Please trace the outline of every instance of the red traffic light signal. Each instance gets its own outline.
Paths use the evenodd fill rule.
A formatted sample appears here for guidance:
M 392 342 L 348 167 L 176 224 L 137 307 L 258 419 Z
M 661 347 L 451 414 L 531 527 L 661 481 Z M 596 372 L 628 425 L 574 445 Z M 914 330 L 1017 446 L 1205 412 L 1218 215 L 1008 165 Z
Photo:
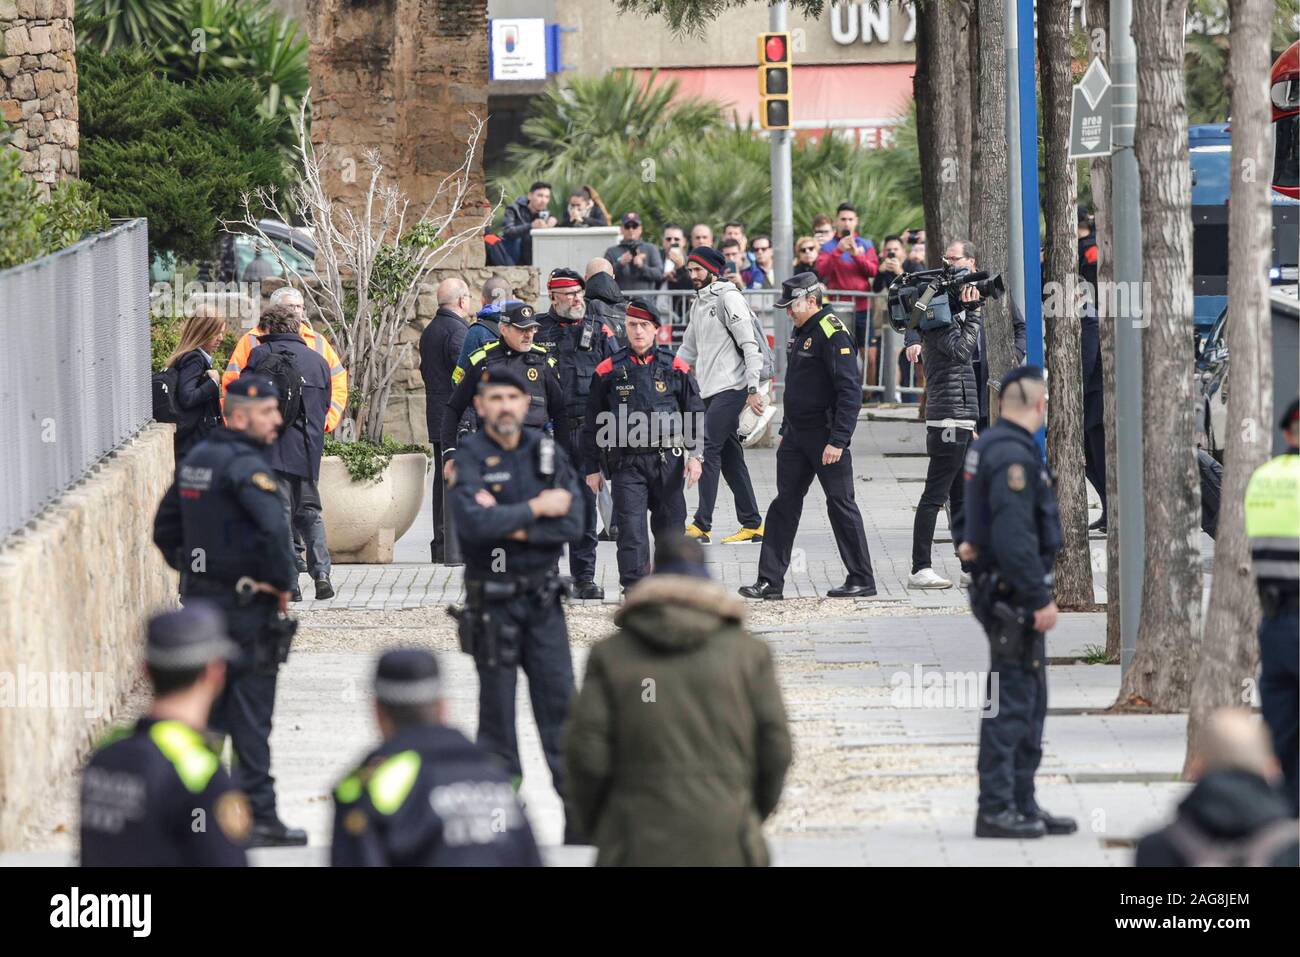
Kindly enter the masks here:
M 791 69 L 789 33 L 763 33 L 758 36 L 759 121 L 763 129 L 789 129 L 791 124 Z

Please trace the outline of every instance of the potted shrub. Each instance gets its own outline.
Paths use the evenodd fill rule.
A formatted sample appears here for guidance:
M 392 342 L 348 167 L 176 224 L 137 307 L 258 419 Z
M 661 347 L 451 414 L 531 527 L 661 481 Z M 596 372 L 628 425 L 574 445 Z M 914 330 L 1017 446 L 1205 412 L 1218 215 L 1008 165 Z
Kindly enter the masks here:
M 465 214 L 472 188 L 472 171 L 485 126 L 475 116 L 462 165 L 445 177 L 427 206 L 417 210 L 397 187 L 387 186 L 379 153 L 373 150 L 363 156 L 369 186 L 357 210 L 335 203 L 324 191 L 321 171 L 329 160 L 329 149 L 315 150 L 305 129 L 308 99 L 303 99 L 295 125 L 302 176 L 283 204 L 271 189 L 244 196 L 243 219 L 224 226 L 260 236 L 303 292 L 309 314 L 320 321 L 349 375 L 350 391 L 347 411 L 325 449 L 319 488 L 331 557 L 340 562 L 392 562 L 393 544 L 410 527 L 422 504 L 430 455 L 427 447 L 404 445 L 384 436 L 384 416 L 392 385 L 412 345 L 402 341 L 402 332 L 413 315 L 421 284 L 463 244 L 479 240 L 495 209 L 486 209 L 481 219 L 466 223 Z M 260 227 L 262 217 L 277 218 L 285 204 L 311 227 L 318 252 L 309 275 L 301 274 Z

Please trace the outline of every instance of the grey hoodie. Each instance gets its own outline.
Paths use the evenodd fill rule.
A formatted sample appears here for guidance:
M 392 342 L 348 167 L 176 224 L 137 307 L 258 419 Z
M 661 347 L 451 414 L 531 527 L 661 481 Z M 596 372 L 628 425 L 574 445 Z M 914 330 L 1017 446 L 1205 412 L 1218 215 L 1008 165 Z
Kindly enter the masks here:
M 700 290 L 691 307 L 689 321 L 677 356 L 692 367 L 700 388 L 701 397 L 706 399 L 721 392 L 759 386 L 763 362 L 762 354 L 754 337 L 754 317 L 742 295 L 732 282 L 719 280 Z M 737 345 L 744 352 L 743 359 Z

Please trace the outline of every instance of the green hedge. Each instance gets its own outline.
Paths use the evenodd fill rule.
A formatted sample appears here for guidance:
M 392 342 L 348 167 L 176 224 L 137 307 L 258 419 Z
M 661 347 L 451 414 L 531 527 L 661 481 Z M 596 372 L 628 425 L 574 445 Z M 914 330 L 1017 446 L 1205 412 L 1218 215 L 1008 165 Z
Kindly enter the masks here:
M 387 436 L 378 444 L 365 441 L 341 442 L 327 436 L 324 447 L 324 456 L 336 456 L 342 459 L 352 481 L 361 482 L 374 480 L 387 468 L 394 455 L 418 453 L 431 457 L 431 449 L 424 445 L 400 442 Z

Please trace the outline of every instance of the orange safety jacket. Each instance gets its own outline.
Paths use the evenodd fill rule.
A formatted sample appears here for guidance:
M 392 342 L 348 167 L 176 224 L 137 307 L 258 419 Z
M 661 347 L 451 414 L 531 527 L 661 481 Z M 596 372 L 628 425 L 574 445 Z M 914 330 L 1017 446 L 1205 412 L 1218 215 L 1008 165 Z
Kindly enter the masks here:
M 331 382 L 331 402 L 325 425 L 325 432 L 332 432 L 338 424 L 346 408 L 348 396 L 348 374 L 334 349 L 322 334 L 317 333 L 309 324 L 301 323 L 299 332 L 306 343 L 325 359 L 330 368 Z M 221 381 L 223 399 L 226 388 L 241 374 L 251 352 L 260 342 L 259 337 L 262 332 L 259 327 L 241 337 L 232 352 Z

